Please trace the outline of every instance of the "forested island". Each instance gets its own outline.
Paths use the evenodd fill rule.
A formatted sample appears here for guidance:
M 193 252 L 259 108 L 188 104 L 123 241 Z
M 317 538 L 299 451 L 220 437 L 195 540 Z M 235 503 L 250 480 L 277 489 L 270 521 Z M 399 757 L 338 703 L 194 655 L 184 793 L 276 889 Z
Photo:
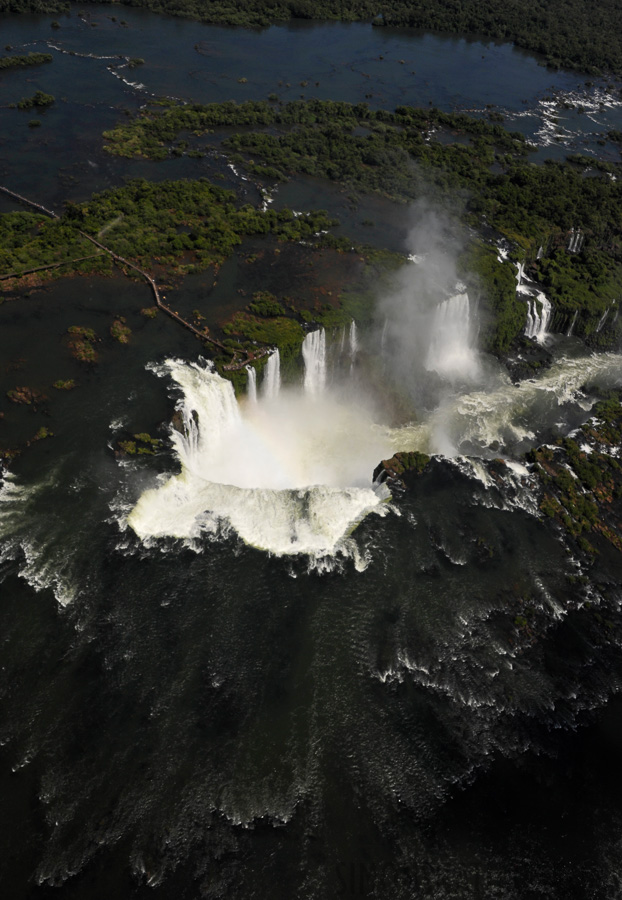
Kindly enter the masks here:
M 545 286 L 557 310 L 557 328 L 567 327 L 577 309 L 581 313 L 576 333 L 590 337 L 608 306 L 622 293 L 622 188 L 613 175 L 617 168 L 605 165 L 592 177 L 586 177 L 594 162 L 578 156 L 568 163 L 532 164 L 522 135 L 507 132 L 501 125 L 461 114 L 447 114 L 435 109 L 398 108 L 393 112 L 344 103 L 309 100 L 284 104 L 260 102 L 181 106 L 168 102 L 147 107 L 135 118 L 104 134 L 109 153 L 163 160 L 173 154 L 198 152 L 178 137 L 182 134 L 196 138 L 216 127 L 245 129 L 225 138 L 223 145 L 236 164 L 245 166 L 257 177 L 279 182 L 294 174 L 319 176 L 365 191 L 377 191 L 404 203 L 435 189 L 436 198 L 461 214 L 466 223 L 480 229 L 484 221 L 516 246 L 515 258 L 532 267 L 534 276 Z M 495 311 L 496 329 L 485 345 L 494 352 L 505 352 L 523 325 L 509 264 L 497 264 L 493 255 L 480 252 L 475 268 L 485 282 L 488 299 Z M 567 252 L 569 234 L 578 226 L 585 235 L 581 254 Z M 613 335 L 602 334 L 599 341 L 615 340 Z
M 503 360 L 524 343 L 527 303 L 517 292 L 518 269 L 543 289 L 553 305 L 552 330 L 573 333 L 601 351 L 618 345 L 622 328 L 617 305 L 622 294 L 622 189 L 617 165 L 575 153 L 563 161 L 533 162 L 533 148 L 520 132 L 505 129 L 502 116 L 491 108 L 477 115 L 401 105 L 392 110 L 359 103 L 314 99 L 283 101 L 274 92 L 265 100 L 200 104 L 164 99 L 152 100 L 103 133 L 103 148 L 111 156 L 162 163 L 181 158 L 200 160 L 220 155 L 245 174 L 265 200 L 280 183 L 311 176 L 358 195 L 377 195 L 400 205 L 427 198 L 471 235 L 457 262 L 459 275 L 480 310 L 479 346 Z M 219 325 L 206 348 L 239 392 L 247 387 L 246 359 L 260 372 L 270 347 L 278 347 L 285 367 L 297 358 L 309 323 L 330 328 L 344 327 L 354 315 L 361 324 L 370 323 L 375 297 L 369 286 L 391 276 L 404 257 L 331 233 L 338 220 L 323 210 L 302 214 L 249 204 L 204 178 L 160 181 L 137 179 L 79 203 L 68 203 L 56 219 L 30 211 L 0 215 L 0 290 L 6 296 L 66 275 L 111 274 L 122 259 L 137 269 L 121 267 L 133 279 L 151 271 L 162 284 L 181 284 L 184 277 L 208 270 L 215 275 L 242 243 L 252 237 L 294 243 L 340 255 L 357 254 L 359 271 L 347 290 L 310 302 L 256 290 L 252 303 Z M 31 53 L 1 59 L 4 68 L 51 62 L 51 54 Z M 386 4 L 381 15 L 385 24 L 413 24 L 403 4 Z M 233 22 L 233 6 L 201 6 L 203 19 Z M 16 104 L 22 109 L 50 106 L 55 97 L 40 90 Z M 304 4 L 271 5 L 271 17 L 304 16 Z M 338 16 L 348 20 L 367 16 L 369 5 L 343 3 Z M 262 4 L 245 6 L 246 24 L 265 24 Z M 82 341 L 79 359 L 88 363 L 97 359 L 91 342 Z M 167 11 L 198 17 L 199 9 L 187 4 Z M 192 328 L 202 334 L 202 314 L 197 309 Z M 313 5 L 318 16 L 335 17 L 319 4 Z M 124 57 L 130 69 L 144 60 Z M 117 340 L 125 327 L 115 324 Z M 523 363 L 515 371 L 531 372 Z
M 11 900 L 238 898 L 481 898 L 573 900 L 617 896 L 622 807 L 619 761 L 622 684 L 622 316 L 622 111 L 619 4 L 452 2 L 130 0 L 104 4 L 1 0 L 0 111 L 0 570 L 3 658 L 0 673 L 0 885 Z
M 618 328 L 598 329 L 604 315 L 622 292 L 622 187 L 607 164 L 594 172 L 590 160 L 578 156 L 570 162 L 530 163 L 528 146 L 520 134 L 507 132 L 500 124 L 460 114 L 447 114 L 435 109 L 372 110 L 366 105 L 311 100 L 286 103 L 262 102 L 179 105 L 169 101 L 152 104 L 104 135 L 106 148 L 111 154 L 156 160 L 209 153 L 210 145 L 197 146 L 197 139 L 219 128 L 222 146 L 231 160 L 267 187 L 295 176 L 321 177 L 361 192 L 376 192 L 402 203 L 427 195 L 481 233 L 487 228 L 514 248 L 508 260 L 499 259 L 491 238 L 475 240 L 461 261 L 462 275 L 487 310 L 483 347 L 499 355 L 506 354 L 525 326 L 525 305 L 516 296 L 515 264 L 520 262 L 545 289 L 555 308 L 554 328 L 565 331 L 574 319 L 574 333 L 603 348 L 618 341 Z M 280 239 L 305 240 L 330 229 L 331 220 L 324 212 L 301 217 L 290 212 L 236 207 L 233 196 L 203 181 L 158 184 L 142 181 L 78 205 L 70 204 L 59 221 L 42 221 L 33 240 L 33 226 L 38 221 L 32 213 L 5 214 L 0 221 L 3 232 L 2 273 L 6 276 L 48 265 L 47 278 L 60 274 L 51 264 L 79 260 L 74 271 L 109 270 L 110 260 L 82 260 L 86 249 L 76 227 L 96 236 L 105 228 L 110 249 L 149 268 L 153 260 L 180 276 L 224 261 L 243 235 L 272 233 Z M 320 234 L 319 244 L 349 251 L 352 241 Z M 568 250 L 575 227 L 582 233 L 581 253 Z M 169 223 L 171 205 L 177 210 Z

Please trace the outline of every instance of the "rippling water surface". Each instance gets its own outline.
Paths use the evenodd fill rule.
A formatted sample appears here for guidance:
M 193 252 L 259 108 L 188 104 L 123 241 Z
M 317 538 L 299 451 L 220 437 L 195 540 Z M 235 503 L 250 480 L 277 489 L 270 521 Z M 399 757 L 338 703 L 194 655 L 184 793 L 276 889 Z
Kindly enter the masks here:
M 541 523 L 534 483 L 520 455 L 529 447 L 575 428 L 591 411 L 590 386 L 620 384 L 619 354 L 588 355 L 573 338 L 556 337 L 554 366 L 517 386 L 476 350 L 468 328 L 456 329 L 448 306 L 429 316 L 436 338 L 402 359 L 412 388 L 401 397 L 412 415 L 394 415 L 396 333 L 347 335 L 327 334 L 325 379 L 289 373 L 279 394 L 238 399 L 199 357 L 194 339 L 160 318 L 148 322 L 136 311 L 150 301 L 147 288 L 118 278 L 65 281 L 0 307 L 1 391 L 26 383 L 49 394 L 42 412 L 6 404 L 0 426 L 23 443 L 48 421 L 55 437 L 34 443 L 0 486 L 1 661 L 0 882 L 9 897 L 444 898 L 617 898 L 621 894 L 620 669 L 620 572 L 598 560 L 587 578 L 559 535 Z M 2 103 L 36 86 L 66 98 L 45 115 L 46 165 L 39 140 L 8 128 L 0 138 L 4 181 L 57 202 L 156 168 L 104 158 L 98 133 L 151 90 L 201 100 L 263 96 L 284 80 L 283 98 L 300 95 L 299 82 L 315 72 L 319 96 L 359 99 L 371 91 L 373 104 L 434 102 L 448 108 L 498 103 L 515 111 L 557 85 L 569 91 L 578 76 L 548 72 L 509 48 L 351 26 L 300 25 L 243 33 L 122 10 L 129 29 L 109 20 L 110 8 L 90 7 L 97 29 L 73 16 L 51 35 L 56 45 L 82 52 L 144 56 L 140 87 L 126 85 L 99 60 L 61 54 L 48 69 L 1 77 Z M 375 464 L 398 448 L 439 454 L 409 492 L 388 495 L 371 481 Z M 70 358 L 62 335 L 75 323 L 104 334 L 121 313 L 133 330 L 131 347 L 102 343 L 98 366 L 87 370 Z M 3 39 L 17 46 L 49 37 L 47 17 L 3 19 Z M 148 460 L 114 456 L 117 441 L 142 430 L 160 437 L 167 449 Z M 233 260 L 223 298 L 215 295 L 211 315 L 218 321 L 245 275 Z M 510 463 L 504 478 L 493 479 L 482 461 L 501 455 Z M 156 170 L 161 178 L 199 171 L 182 159 Z M 191 307 L 205 286 L 195 279 L 178 296 Z M 79 387 L 66 395 L 50 388 L 57 378 L 76 378 Z M 74 140 L 81 151 L 58 162 Z M 467 359 L 469 372 L 456 373 L 456 359 Z

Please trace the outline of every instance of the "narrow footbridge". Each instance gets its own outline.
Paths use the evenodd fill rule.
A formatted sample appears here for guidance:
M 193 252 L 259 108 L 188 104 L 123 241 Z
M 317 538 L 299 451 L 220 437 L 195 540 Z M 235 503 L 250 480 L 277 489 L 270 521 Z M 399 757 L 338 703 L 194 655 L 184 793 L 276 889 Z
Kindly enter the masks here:
M 155 300 L 156 306 L 202 341 L 206 342 L 227 354 L 232 356 L 232 351 L 219 341 L 209 335 L 207 328 L 199 329 L 186 320 L 164 303 L 159 287 L 152 275 L 134 263 L 121 256 L 84 231 L 77 229 L 78 233 L 104 253 L 108 254 L 121 267 L 129 268 L 135 271 L 147 281 L 150 286 Z M 59 215 L 43 205 L 31 200 L 4 186 L 0 185 L 0 192 L 25 205 L 43 213 L 52 219 L 60 219 Z M 239 363 L 235 361 L 224 368 L 232 369 L 240 368 L 252 358 L 256 358 L 265 354 L 260 351 L 254 356 L 248 353 L 248 360 Z M 28 272 L 33 272 L 49 267 L 43 266 Z

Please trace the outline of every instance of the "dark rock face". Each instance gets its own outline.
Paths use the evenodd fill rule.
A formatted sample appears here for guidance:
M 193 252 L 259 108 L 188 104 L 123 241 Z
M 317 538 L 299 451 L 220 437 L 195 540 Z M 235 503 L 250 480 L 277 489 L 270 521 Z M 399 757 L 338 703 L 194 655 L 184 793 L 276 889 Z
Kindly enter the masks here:
M 618 579 L 622 560 L 622 403 L 618 395 L 595 405 L 592 418 L 569 436 L 530 451 L 525 458 L 526 476 L 518 476 L 503 459 L 476 460 L 477 466 L 485 470 L 488 484 L 487 490 L 496 491 L 512 505 L 520 492 L 528 494 L 531 511 L 542 515 L 542 526 L 562 535 L 569 552 L 590 567 L 594 567 L 599 577 L 606 581 Z M 441 481 L 473 477 L 472 464 L 467 457 L 450 460 L 429 456 L 416 452 L 398 452 L 391 459 L 383 460 L 374 471 L 374 481 L 386 482 L 396 493 L 416 490 L 428 474 Z

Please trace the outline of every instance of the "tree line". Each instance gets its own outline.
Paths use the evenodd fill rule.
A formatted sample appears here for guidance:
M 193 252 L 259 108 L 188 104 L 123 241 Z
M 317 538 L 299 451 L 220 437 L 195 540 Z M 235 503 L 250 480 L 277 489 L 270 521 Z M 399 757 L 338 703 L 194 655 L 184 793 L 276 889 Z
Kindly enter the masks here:
M 618 0 L 600 0 L 596 6 L 581 0 L 443 0 L 418 0 L 417 4 L 404 0 L 271 0 L 247 0 L 243 4 L 232 0 L 116 0 L 122 4 L 150 9 L 156 12 L 218 24 L 261 27 L 293 18 L 322 20 L 369 21 L 376 26 L 404 26 L 440 32 L 472 35 L 481 39 L 512 42 L 517 46 L 542 55 L 549 65 L 566 67 L 592 73 L 604 71 L 622 73 L 622 7 Z M 69 4 L 63 0 L 0 0 L 0 12 L 27 12 L 47 13 L 69 11 Z

